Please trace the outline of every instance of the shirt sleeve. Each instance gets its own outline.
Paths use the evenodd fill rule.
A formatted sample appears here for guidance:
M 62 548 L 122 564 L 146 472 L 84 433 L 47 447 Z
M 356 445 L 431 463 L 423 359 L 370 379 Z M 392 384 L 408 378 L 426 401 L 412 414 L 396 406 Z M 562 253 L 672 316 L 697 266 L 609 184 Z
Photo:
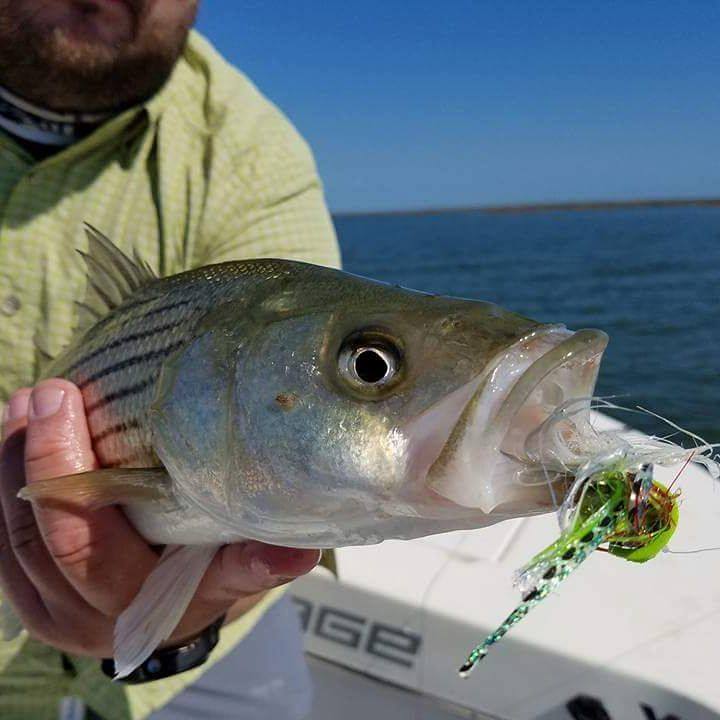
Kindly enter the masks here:
M 335 267 L 340 266 L 340 256 L 333 223 L 325 204 L 322 187 L 312 155 L 306 143 L 279 110 L 267 102 L 265 111 L 259 114 L 248 141 L 237 142 L 231 132 L 220 133 L 215 137 L 211 155 L 214 159 L 209 168 L 208 189 L 199 241 L 197 245 L 195 263 L 199 265 L 230 260 L 271 257 L 297 260 Z

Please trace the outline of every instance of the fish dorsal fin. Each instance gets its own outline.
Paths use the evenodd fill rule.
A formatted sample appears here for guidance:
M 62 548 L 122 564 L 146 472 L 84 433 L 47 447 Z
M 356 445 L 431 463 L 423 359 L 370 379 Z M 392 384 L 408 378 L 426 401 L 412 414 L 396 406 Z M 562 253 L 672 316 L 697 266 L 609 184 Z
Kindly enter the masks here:
M 85 299 L 78 304 L 78 329 L 82 329 L 94 323 L 120 304 L 131 294 L 157 277 L 149 266 L 135 255 L 134 260 L 127 256 L 104 235 L 90 224 L 85 222 L 84 226 L 88 242 L 88 252 L 77 250 L 86 262 L 87 272 L 87 287 Z

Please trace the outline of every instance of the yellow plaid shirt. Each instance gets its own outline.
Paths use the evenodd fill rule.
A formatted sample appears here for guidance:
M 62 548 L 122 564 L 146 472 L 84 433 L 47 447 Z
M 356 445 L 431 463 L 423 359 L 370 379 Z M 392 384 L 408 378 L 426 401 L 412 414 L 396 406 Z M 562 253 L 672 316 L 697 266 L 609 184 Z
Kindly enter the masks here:
M 82 222 L 89 221 L 129 254 L 135 250 L 162 276 L 204 264 L 239 258 L 283 257 L 338 267 L 340 255 L 310 150 L 284 116 L 195 32 L 191 34 L 186 50 L 165 87 L 147 103 L 111 119 L 86 138 L 39 163 L 0 130 L 0 406 L 17 387 L 34 383 L 40 360 L 33 340 L 35 332 L 53 355 L 68 342 L 74 320 L 74 302 L 84 296 L 84 268 L 76 249 L 86 248 Z M 23 635 L 10 643 L 0 642 L 0 718 L 56 719 L 61 696 L 77 695 L 107 720 L 141 718 L 161 706 L 236 645 L 280 593 L 275 592 L 253 610 L 224 629 L 220 643 L 205 666 L 170 679 L 133 687 L 112 683 L 100 673 L 96 659 L 74 658 L 75 674 L 62 669 L 60 653 Z

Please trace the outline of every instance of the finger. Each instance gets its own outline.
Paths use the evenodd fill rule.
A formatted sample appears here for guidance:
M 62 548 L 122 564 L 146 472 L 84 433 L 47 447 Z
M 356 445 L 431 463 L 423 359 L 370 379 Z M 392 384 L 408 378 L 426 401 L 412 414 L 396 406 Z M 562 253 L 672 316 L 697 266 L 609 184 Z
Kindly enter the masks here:
M 254 541 L 225 546 L 218 552 L 205 575 L 196 595 L 197 600 L 203 602 L 231 603 L 243 596 L 267 590 L 308 572 L 318 564 L 321 554 L 319 550 L 306 550 L 276 546 Z
M 0 575 L 5 594 L 25 626 L 34 637 L 72 652 L 84 652 L 101 642 L 107 645 L 111 635 L 109 625 L 103 615 L 87 604 L 62 575 L 50 556 L 40 534 L 31 506 L 17 498 L 17 492 L 25 483 L 25 442 L 31 394 L 31 389 L 22 389 L 15 393 L 8 404 L 4 427 L 5 439 L 0 460 L 0 519 L 0 547 L 6 550 L 1 552 Z
M 205 575 L 192 602 L 170 640 L 191 636 L 214 621 L 218 617 L 227 611 L 240 600 L 241 609 L 247 610 L 258 600 L 260 595 L 268 590 L 288 582 L 312 570 L 320 562 L 321 551 L 281 547 L 253 541 L 224 546 L 216 555 Z M 247 606 L 243 607 L 244 600 Z
M 13 487 L 18 483 L 10 479 L 17 476 L 22 477 L 24 472 L 24 431 L 30 394 L 30 389 L 26 388 L 15 393 L 10 399 L 5 409 L 2 431 L 3 442 L 0 448 L 0 586 L 4 600 L 9 601 L 25 626 L 42 635 L 47 635 L 51 624 L 51 617 L 40 596 L 15 556 L 5 518 L 2 487 L 9 485 Z
M 3 432 L 5 439 L 3 445 L 2 484 L 0 491 L 3 513 L 3 524 L 7 542 L 6 560 L 10 566 L 18 566 L 38 597 L 52 588 L 51 596 L 58 596 L 65 601 L 78 599 L 56 568 L 45 548 L 30 505 L 16 498 L 19 489 L 25 484 L 24 473 L 24 448 L 31 392 L 30 388 L 24 388 L 13 394 L 7 406 Z M 17 572 L 10 570 L 17 578 Z
M 8 437 L 14 432 L 25 427 L 27 421 L 27 417 L 30 397 L 32 390 L 31 388 L 21 388 L 12 395 L 6 404 L 3 415 L 2 430 L 2 440 Z
M 6 429 L 9 433 L 3 445 L 2 484 L 0 488 L 4 532 L 7 538 L 6 560 L 9 565 L 8 571 L 17 577 L 17 573 L 12 570 L 13 563 L 20 567 L 24 576 L 51 616 L 67 618 L 90 609 L 63 576 L 53 561 L 44 543 L 31 505 L 17 498 L 17 493 L 25 484 L 25 464 L 24 459 L 27 430 L 23 425 L 27 422 L 27 414 L 22 414 L 23 400 L 29 401 L 30 395 L 25 392 L 12 397 L 9 407 L 11 416 L 6 423 Z M 30 406 L 26 402 L 25 411 Z
M 59 379 L 51 379 L 39 383 L 32 391 L 28 412 L 28 425 L 25 454 L 27 483 L 59 476 L 79 473 L 93 469 L 97 466 L 86 421 L 82 397 L 78 389 L 70 382 Z
M 118 508 L 110 507 L 94 511 L 43 506 L 36 506 L 35 510 L 38 526 L 48 550 L 63 575 L 86 601 L 106 615 L 115 616 L 131 601 L 145 578 L 157 563 L 157 556 Z M 32 392 L 29 410 L 25 454 L 27 483 L 90 470 L 97 466 L 86 420 L 82 396 L 76 386 L 65 380 L 54 379 L 40 382 Z

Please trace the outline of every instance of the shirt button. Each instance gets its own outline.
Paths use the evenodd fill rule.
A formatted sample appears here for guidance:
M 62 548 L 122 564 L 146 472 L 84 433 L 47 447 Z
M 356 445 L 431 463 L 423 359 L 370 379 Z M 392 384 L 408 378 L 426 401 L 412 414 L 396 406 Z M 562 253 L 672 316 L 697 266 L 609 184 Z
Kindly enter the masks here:
M 8 294 L 2 301 L 0 305 L 0 312 L 7 316 L 12 316 L 18 312 L 21 307 L 21 302 L 18 297 L 12 294 Z

